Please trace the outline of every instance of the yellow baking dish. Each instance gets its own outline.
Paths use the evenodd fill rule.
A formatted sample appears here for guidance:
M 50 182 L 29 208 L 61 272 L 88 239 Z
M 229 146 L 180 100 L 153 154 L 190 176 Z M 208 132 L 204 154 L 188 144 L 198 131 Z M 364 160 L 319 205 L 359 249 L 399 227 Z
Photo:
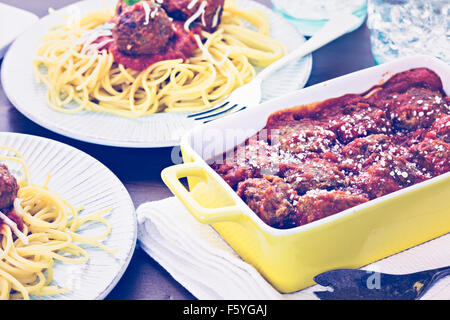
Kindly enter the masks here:
M 244 260 L 251 264 L 280 292 L 293 292 L 314 284 L 313 277 L 325 271 L 338 268 L 358 268 L 406 249 L 450 232 L 450 172 L 435 178 L 363 204 L 315 222 L 288 230 L 275 229 L 264 223 L 208 164 L 207 160 L 230 149 L 263 128 L 269 115 L 277 110 L 324 100 L 348 93 L 362 93 L 396 73 L 419 67 L 426 67 L 434 71 L 441 77 L 446 94 L 450 93 L 450 67 L 439 60 L 426 56 L 415 56 L 364 70 L 319 84 L 262 104 L 236 114 L 194 129 L 182 139 L 181 146 L 184 163 L 163 170 L 162 179 L 198 221 L 212 225 L 223 238 Z M 189 192 L 180 181 L 183 177 L 188 179 Z

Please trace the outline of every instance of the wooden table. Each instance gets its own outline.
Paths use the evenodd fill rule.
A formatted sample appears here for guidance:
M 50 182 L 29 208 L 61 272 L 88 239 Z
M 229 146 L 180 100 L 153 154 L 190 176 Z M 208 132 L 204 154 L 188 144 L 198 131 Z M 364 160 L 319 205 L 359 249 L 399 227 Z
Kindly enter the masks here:
M 171 148 L 137 150 L 133 149 L 108 147 L 85 143 L 64 137 L 47 130 L 30 121 L 19 113 L 7 99 L 0 84 L 0 131 L 17 132 L 46 137 L 71 145 L 91 155 L 103 163 L 113 171 L 124 184 L 130 193 L 136 207 L 145 202 L 162 199 L 172 195 L 161 180 L 160 173 L 162 169 L 171 165 Z M 171 277 L 168 273 L 143 251 L 137 248 L 129 266 L 123 277 L 106 299 L 179 299 L 196 299 Z M 340 76 L 355 71 L 375 65 L 370 48 L 369 32 L 365 24 L 357 30 L 346 35 L 324 47 L 313 54 L 313 69 L 307 86 Z M 2 2 L 34 12 L 41 17 L 47 14 L 49 6 L 55 9 L 63 7 L 76 1 L 72 0 L 2 0 Z M 258 1 L 270 6 L 270 0 L 256 0 Z M 132 168 L 126 165 L 133 164 Z

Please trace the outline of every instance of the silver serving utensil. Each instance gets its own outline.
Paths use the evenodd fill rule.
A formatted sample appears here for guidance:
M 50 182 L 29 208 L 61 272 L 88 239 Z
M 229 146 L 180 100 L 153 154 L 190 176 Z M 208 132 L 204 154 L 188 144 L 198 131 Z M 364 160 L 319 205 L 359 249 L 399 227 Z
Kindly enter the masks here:
M 320 291 L 314 292 L 317 297 L 323 300 L 411 300 L 420 299 L 436 282 L 445 277 L 450 275 L 450 266 L 413 273 L 396 275 L 360 270 L 343 269 L 330 271 L 317 275 L 314 279 L 315 282 L 326 287 L 331 287 L 334 291 Z

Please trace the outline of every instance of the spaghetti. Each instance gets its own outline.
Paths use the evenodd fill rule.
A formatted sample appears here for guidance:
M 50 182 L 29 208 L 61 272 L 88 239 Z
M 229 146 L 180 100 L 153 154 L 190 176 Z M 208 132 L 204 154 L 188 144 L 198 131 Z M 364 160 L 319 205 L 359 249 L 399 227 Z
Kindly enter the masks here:
M 256 75 L 255 67 L 266 67 L 286 54 L 286 47 L 278 41 L 271 38 L 269 21 L 265 14 L 255 9 L 242 10 L 231 0 L 226 0 L 220 24 L 217 12 L 213 18 L 213 24 L 219 24 L 214 32 L 202 31 L 195 35 L 196 48 L 192 55 L 186 59 L 172 59 L 155 62 L 143 70 L 135 70 L 117 62 L 113 53 L 107 49 L 113 40 L 106 35 L 111 35 L 111 10 L 91 13 L 68 25 L 60 25 L 53 28 L 38 43 L 34 65 L 38 81 L 42 81 L 48 88 L 48 105 L 58 111 L 71 114 L 85 110 L 109 113 L 130 118 L 136 118 L 159 112 L 189 112 L 209 108 L 216 103 L 222 101 L 235 89 L 251 81 Z M 145 21 L 154 16 L 155 11 L 150 12 L 147 7 Z M 195 15 L 180 28 L 189 28 Z
M 87 245 L 100 248 L 110 253 L 115 252 L 105 246 L 100 242 L 109 236 L 111 229 L 109 222 L 101 216 L 111 211 L 109 208 L 86 217 L 79 216 L 79 212 L 83 209 L 75 209 L 70 203 L 47 187 L 49 178 L 42 187 L 32 183 L 25 163 L 21 155 L 15 150 L 8 147 L 0 147 L 2 149 L 14 153 L 14 156 L 0 157 L 0 161 L 14 161 L 20 163 L 23 168 L 24 178 L 18 182 L 19 188 L 11 209 L 2 209 L 0 216 L 1 225 L 0 234 L 0 299 L 29 299 L 31 295 L 38 296 L 62 294 L 70 288 L 60 288 L 52 284 L 54 261 L 76 264 L 83 264 L 88 261 L 89 255 L 81 245 Z M 103 234 L 94 236 L 87 236 L 79 233 L 81 227 L 89 222 L 96 222 L 104 224 L 106 228 Z M 6 210 L 11 211 L 5 215 Z

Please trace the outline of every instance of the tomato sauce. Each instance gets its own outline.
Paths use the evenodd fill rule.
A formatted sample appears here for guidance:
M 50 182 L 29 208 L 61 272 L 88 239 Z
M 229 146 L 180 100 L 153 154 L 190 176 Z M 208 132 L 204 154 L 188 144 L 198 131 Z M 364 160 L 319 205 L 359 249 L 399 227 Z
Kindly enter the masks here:
M 257 215 L 269 225 L 279 228 L 288 228 L 306 224 L 342 211 L 357 205 L 413 185 L 450 171 L 450 99 L 443 91 L 440 78 L 429 69 L 419 68 L 396 74 L 384 84 L 376 86 L 361 94 L 350 94 L 309 105 L 296 107 L 276 112 L 270 116 L 264 129 L 230 152 L 218 157 L 211 166 L 238 194 Z
M 18 229 L 22 232 L 24 231 L 24 223 L 21 217 L 15 213 L 15 211 L 11 209 L 10 211 L 3 209 L 3 213 L 16 224 Z M 0 217 L 0 230 L 4 222 Z
M 193 52 L 198 48 L 194 35 L 201 35 L 201 28 L 196 25 L 191 27 L 189 31 L 185 31 L 183 22 L 177 21 L 173 21 L 173 37 L 170 39 L 165 51 L 157 54 L 141 55 L 129 55 L 125 54 L 119 50 L 114 40 L 97 50 L 100 50 L 106 49 L 113 54 L 115 62 L 121 64 L 125 67 L 138 71 L 142 71 L 154 64 L 161 61 L 179 59 L 185 60 L 192 56 Z M 93 43 L 100 43 L 108 39 L 106 37 L 100 37 Z

